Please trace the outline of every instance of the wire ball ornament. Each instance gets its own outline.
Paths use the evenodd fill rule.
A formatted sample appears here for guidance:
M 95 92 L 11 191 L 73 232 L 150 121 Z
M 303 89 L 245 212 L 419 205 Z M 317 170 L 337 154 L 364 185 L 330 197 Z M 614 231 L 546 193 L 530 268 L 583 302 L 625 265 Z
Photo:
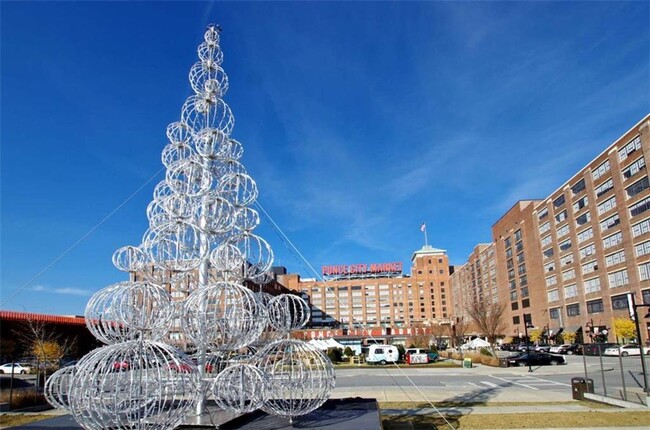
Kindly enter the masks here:
M 70 393 L 70 410 L 74 418 L 86 429 L 98 430 L 107 428 L 116 429 L 172 429 L 184 421 L 194 410 L 201 387 L 200 375 L 193 363 L 184 353 L 163 343 L 143 341 L 130 341 L 103 347 L 92 352 L 79 362 L 73 378 Z
M 168 332 L 174 313 L 171 295 L 159 286 L 145 282 L 137 282 L 125 281 L 107 287 L 94 294 L 87 304 L 85 311 L 85 320 L 88 329 L 96 338 L 107 344 L 138 339 L 159 340 Z
M 219 282 L 192 292 L 186 301 L 182 318 L 183 332 L 196 345 L 202 345 L 216 351 L 228 351 L 242 348 L 254 342 L 260 335 L 266 326 L 267 316 L 267 311 L 258 301 L 255 295 L 250 289 L 238 284 L 227 282 Z
M 277 331 L 285 334 L 300 329 L 306 325 L 310 318 L 311 313 L 307 304 L 303 299 L 297 296 L 289 294 L 281 294 L 271 299 L 267 306 L 271 326 Z
M 59 369 L 52 374 L 46 381 L 44 387 L 44 396 L 49 403 L 56 408 L 66 410 L 70 410 L 70 392 L 72 388 L 72 380 L 77 370 L 75 366 L 67 366 Z
M 266 399 L 267 393 L 268 380 L 267 375 L 258 368 L 250 364 L 242 363 L 238 363 L 230 366 L 224 369 L 215 379 L 212 389 L 213 397 L 218 406 L 225 410 L 240 413 L 247 413 L 258 409 L 263 406 Z
M 285 416 L 291 418 L 306 414 L 320 407 L 329 397 L 335 385 L 335 379 L 333 365 L 326 355 L 309 344 L 298 340 L 288 339 L 274 342 L 258 351 L 257 367 L 265 373 L 269 379 L 267 399 L 262 409 L 270 414 Z
M 128 274 L 130 280 L 107 286 L 90 297 L 85 310 L 86 324 L 92 335 L 107 345 L 87 353 L 75 366 L 62 369 L 50 376 L 45 386 L 46 399 L 55 407 L 69 410 L 77 422 L 87 430 L 114 429 L 173 429 L 192 415 L 201 416 L 207 396 L 212 395 L 219 408 L 243 414 L 259 408 L 289 418 L 308 413 L 327 400 L 335 383 L 332 364 L 323 353 L 301 341 L 281 338 L 304 326 L 310 317 L 308 304 L 296 295 L 271 296 L 261 292 L 263 285 L 276 279 L 271 271 L 274 255 L 270 244 L 255 232 L 260 224 L 260 214 L 252 207 L 258 199 L 259 189 L 242 162 L 243 145 L 231 137 L 236 119 L 223 97 L 230 85 L 222 65 L 223 55 L 219 45 L 220 27 L 210 25 L 197 51 L 198 61 L 191 66 L 188 77 L 194 94 L 188 97 L 180 110 L 180 120 L 169 123 L 166 129 L 167 142 L 161 151 L 161 161 L 166 170 L 164 179 L 156 185 L 145 215 L 149 225 L 139 245 L 121 247 L 111 256 L 115 268 Z

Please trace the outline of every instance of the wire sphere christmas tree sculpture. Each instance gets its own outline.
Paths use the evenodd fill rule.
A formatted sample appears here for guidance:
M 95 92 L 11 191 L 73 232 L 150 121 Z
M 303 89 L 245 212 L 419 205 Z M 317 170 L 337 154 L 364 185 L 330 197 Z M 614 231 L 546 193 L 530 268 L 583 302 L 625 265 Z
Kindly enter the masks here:
M 110 285 L 92 296 L 85 309 L 86 324 L 91 333 L 106 345 L 87 354 L 76 365 L 56 371 L 45 384 L 46 399 L 55 407 L 69 410 L 82 427 L 89 430 L 110 429 L 173 429 L 193 415 L 203 414 L 207 397 L 211 395 L 218 407 L 241 414 L 260 408 L 267 412 L 292 418 L 318 409 L 329 397 L 335 381 L 332 363 L 323 353 L 300 341 L 287 339 L 291 331 L 304 327 L 310 317 L 308 305 L 296 295 L 271 296 L 263 291 L 252 292 L 250 285 L 262 286 L 274 278 L 268 273 L 274 260 L 271 245 L 253 231 L 260 225 L 260 214 L 252 207 L 258 196 L 258 187 L 241 162 L 243 145 L 231 137 L 235 117 L 223 98 L 230 84 L 222 67 L 223 55 L 219 45 L 220 28 L 210 25 L 197 51 L 199 59 L 190 69 L 189 80 L 194 93 L 182 106 L 180 119 L 166 128 L 167 141 L 160 158 L 166 169 L 165 178 L 155 186 L 151 203 L 145 208 L 149 226 L 138 246 L 123 246 L 113 254 L 113 266 L 129 275 L 129 280 Z

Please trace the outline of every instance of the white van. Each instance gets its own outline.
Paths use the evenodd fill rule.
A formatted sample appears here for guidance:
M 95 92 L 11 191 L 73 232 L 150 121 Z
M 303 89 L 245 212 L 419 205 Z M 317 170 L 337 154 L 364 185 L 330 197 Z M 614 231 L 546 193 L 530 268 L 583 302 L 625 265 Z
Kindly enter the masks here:
M 366 362 L 370 364 L 380 364 L 384 365 L 388 363 L 393 363 L 398 361 L 399 357 L 399 352 L 396 346 L 389 345 L 371 345 L 368 350 L 368 354 L 366 358 Z

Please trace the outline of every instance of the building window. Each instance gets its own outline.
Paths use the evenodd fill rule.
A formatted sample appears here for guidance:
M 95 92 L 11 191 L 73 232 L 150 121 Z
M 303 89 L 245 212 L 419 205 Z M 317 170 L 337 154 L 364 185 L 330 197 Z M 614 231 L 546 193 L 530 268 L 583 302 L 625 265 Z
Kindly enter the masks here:
M 637 150 L 641 148 L 641 140 L 639 135 L 633 139 L 621 149 L 618 151 L 619 159 L 621 162 L 628 158 L 628 156 Z
M 529 299 L 525 299 L 523 300 L 522 301 L 522 308 L 526 308 L 530 307 L 530 301 Z
M 553 248 L 550 248 L 543 251 L 543 254 L 545 258 L 550 258 L 554 255 L 554 251 Z
M 599 216 L 605 213 L 610 210 L 614 209 L 616 206 L 616 198 L 615 196 L 608 199 L 602 203 L 597 206 L 597 210 Z
M 511 247 L 512 241 L 511 243 L 511 239 L 512 238 L 508 237 L 504 240 L 505 247 L 507 248 Z
M 521 240 L 522 236 L 521 230 L 519 228 L 514 234 L 515 242 L 517 242 Z
M 645 176 L 645 177 L 626 188 L 627 196 L 629 197 L 633 197 L 647 189 L 650 188 L 650 183 L 647 176 Z
M 565 299 L 575 297 L 579 294 L 578 293 L 577 284 L 572 284 L 565 287 L 564 288 L 564 295 Z
M 633 205 L 629 208 L 630 210 L 630 215 L 632 216 L 636 216 L 647 211 L 650 206 L 650 197 L 646 197 L 646 198 Z
M 650 279 L 650 262 L 648 262 L 639 265 L 639 272 L 640 280 L 642 281 Z
M 513 324 L 515 325 L 520 324 L 520 317 L 518 316 L 514 316 L 513 319 Z
M 555 218 L 558 223 L 561 222 L 562 222 L 567 219 L 567 214 L 566 210 L 561 211 L 563 212 L 558 213 L 555 217 Z
M 518 266 L 518 274 L 521 275 L 525 274 L 526 272 L 526 270 L 525 263 L 524 263 Z
M 562 277 L 563 281 L 567 281 L 575 278 L 575 268 L 574 270 L 573 268 L 562 273 Z
M 580 315 L 580 308 L 579 304 L 575 303 L 577 304 L 571 304 L 566 306 L 567 317 L 568 316 L 576 316 Z
M 633 177 L 639 172 L 645 168 L 645 161 L 643 157 L 641 157 L 635 161 L 627 167 L 623 169 L 622 170 L 623 177 L 626 179 Z
M 614 214 L 614 215 L 601 222 L 600 221 L 600 225 L 601 231 L 605 231 L 620 224 L 620 219 L 619 214 Z
M 588 203 L 588 197 L 586 196 L 584 196 L 573 204 L 573 208 L 574 212 L 577 212 L 581 209 L 585 207 Z
M 642 293 L 642 300 L 643 304 L 650 304 L 650 289 L 648 290 L 643 290 Z
M 552 240 L 551 234 L 541 239 L 541 246 L 544 247 L 550 244 L 551 244 Z
M 557 208 L 565 204 L 565 196 L 563 195 L 561 195 L 553 201 L 553 204 L 555 208 Z
M 551 223 L 547 222 L 539 226 L 539 231 L 540 235 L 550 230 L 550 224 Z
M 599 197 L 605 194 L 609 191 L 613 189 L 614 185 L 613 183 L 613 179 L 609 178 L 611 179 L 609 179 L 599 186 L 595 188 L 595 192 L 597 197 Z
M 518 310 L 518 302 L 512 302 L 511 305 L 511 310 L 513 311 Z
M 560 251 L 565 251 L 571 248 L 572 244 L 570 238 L 559 244 Z
M 589 314 L 600 313 L 604 312 L 603 301 L 602 299 L 596 299 L 598 300 L 589 301 L 586 303 L 587 313 Z
M 554 302 L 559 301 L 559 291 L 558 289 L 554 289 L 547 292 L 548 303 L 549 302 Z
M 515 290 L 510 292 L 510 301 L 512 302 L 517 300 L 517 291 Z
M 577 234 L 578 242 L 580 243 L 593 237 L 593 230 L 590 226 L 589 228 Z
M 588 256 L 595 254 L 595 244 L 591 244 L 586 246 L 580 249 L 579 253 L 580 253 L 581 260 L 582 259 Z
M 650 254 L 650 241 L 647 241 L 640 244 L 636 245 L 635 246 L 635 253 L 637 257 L 639 257 L 645 255 Z
M 598 269 L 597 263 L 596 259 L 592 261 L 588 262 L 581 266 L 583 276 L 584 275 L 593 272 Z
M 611 297 L 612 309 L 615 310 L 624 310 L 628 309 L 628 303 L 627 296 L 625 293 L 624 295 L 620 295 Z
M 570 264 L 573 262 L 573 254 L 569 254 L 564 256 L 560 259 L 560 263 L 562 266 Z
M 548 287 L 557 284 L 557 276 L 555 275 L 551 276 L 546 278 L 546 286 Z
M 546 264 L 545 263 L 544 269 L 546 272 L 553 271 L 555 268 L 555 264 L 554 262 L 550 262 Z
M 591 212 L 585 212 L 585 213 L 576 218 L 576 225 L 579 226 L 583 225 L 589 222 L 591 218 L 590 213 Z
M 565 226 L 560 227 L 557 231 L 557 237 L 559 238 L 564 236 L 568 234 L 569 232 L 569 225 L 567 224 L 563 225 Z
M 615 253 L 609 255 L 605 257 L 606 267 L 613 266 L 613 265 L 620 264 L 625 262 L 625 252 L 626 251 L 622 250 Z
M 552 308 L 550 309 L 549 310 L 549 315 L 550 319 L 559 319 L 560 317 L 560 308 Z
M 575 184 L 571 187 L 571 188 L 573 195 L 579 194 L 580 192 L 584 191 L 586 187 L 585 184 L 585 180 L 584 178 L 580 180 Z
M 520 286 L 524 286 L 527 285 L 527 275 L 524 275 L 519 278 L 519 282 Z
M 608 274 L 608 282 L 610 288 L 617 288 L 624 285 L 628 285 L 629 281 L 627 269 L 622 270 Z
M 600 282 L 600 278 L 591 278 L 593 279 L 585 280 L 583 284 L 583 285 L 585 292 L 585 294 L 590 294 L 601 290 Z
M 603 239 L 603 247 L 605 248 L 609 248 L 615 246 L 619 244 L 623 241 L 622 233 L 620 231 L 616 233 Z
M 538 220 L 542 221 L 541 220 L 548 216 L 548 210 L 547 208 L 543 208 L 538 214 Z
M 609 160 L 606 160 L 594 170 L 592 172 L 592 176 L 593 180 L 596 180 L 602 176 L 610 170 L 610 164 Z
M 636 237 L 646 233 L 650 231 L 650 219 L 646 219 L 632 226 L 632 233 L 633 237 Z

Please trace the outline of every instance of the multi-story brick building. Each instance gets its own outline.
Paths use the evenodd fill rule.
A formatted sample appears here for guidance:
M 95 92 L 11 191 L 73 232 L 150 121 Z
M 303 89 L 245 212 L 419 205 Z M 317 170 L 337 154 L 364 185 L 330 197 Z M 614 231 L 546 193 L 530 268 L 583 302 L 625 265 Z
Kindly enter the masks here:
M 551 334 L 569 330 L 585 336 L 594 334 L 594 328 L 611 330 L 613 318 L 629 316 L 628 293 L 634 294 L 637 303 L 650 303 L 650 183 L 645 166 L 646 158 L 650 157 L 650 114 L 633 127 L 545 199 L 520 201 L 497 221 L 492 228 L 496 258 L 497 282 L 499 301 L 506 305 L 508 328 L 504 334 L 515 336 L 523 330 L 524 314 L 530 314 L 533 324 Z M 460 297 L 476 295 L 478 286 L 459 277 L 454 286 Z M 648 320 L 642 320 L 642 340 L 649 338 L 650 326 Z M 463 302 L 458 302 L 455 313 L 462 313 Z M 473 253 L 467 265 L 474 260 Z
M 459 322 L 461 321 L 468 325 L 467 334 L 479 334 L 479 329 L 473 326 L 469 311 L 475 304 L 482 302 L 498 302 L 497 275 L 495 248 L 494 242 L 487 244 L 478 244 L 468 258 L 468 262 L 461 266 L 457 266 L 450 279 L 452 288 L 453 308 L 452 314 L 454 319 Z
M 300 292 L 308 298 L 312 313 L 310 327 L 335 328 L 342 330 L 337 337 L 359 328 L 389 328 L 381 332 L 386 336 L 403 333 L 405 329 L 430 327 L 434 325 L 449 324 L 452 314 L 452 296 L 450 282 L 450 275 L 454 270 L 450 267 L 446 251 L 427 246 L 413 253 L 410 275 L 402 273 L 402 263 L 379 264 L 375 265 L 365 264 L 334 266 L 324 266 L 323 274 L 328 280 L 303 279 L 297 274 L 287 274 L 278 276 L 278 282 L 289 289 Z

